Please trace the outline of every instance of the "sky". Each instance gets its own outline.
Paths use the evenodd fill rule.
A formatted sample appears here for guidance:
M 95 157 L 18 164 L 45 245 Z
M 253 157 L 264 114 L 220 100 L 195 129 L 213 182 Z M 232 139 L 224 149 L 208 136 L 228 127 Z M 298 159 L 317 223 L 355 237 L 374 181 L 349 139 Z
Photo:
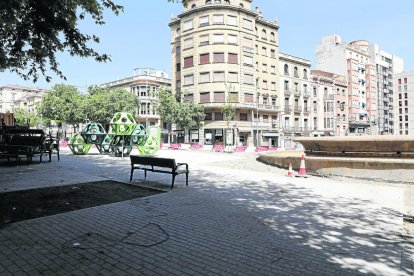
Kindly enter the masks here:
M 285 53 L 307 59 L 311 61 L 313 70 L 316 64 L 315 57 L 315 47 L 324 35 L 338 34 L 342 37 L 342 41 L 349 42 L 362 39 L 377 44 L 385 51 L 403 58 L 405 63 L 405 71 L 414 71 L 414 36 L 411 32 L 414 26 L 414 0 L 298 0 L 294 1 L 266 0 L 253 0 L 252 8 L 259 7 L 265 19 L 271 20 L 278 19 L 279 27 L 279 51 Z M 109 12 L 105 13 L 106 24 L 102 26 L 95 25 L 90 21 L 81 22 L 80 29 L 85 33 L 98 35 L 101 39 L 101 44 L 92 44 L 100 53 L 108 53 L 113 61 L 106 63 L 99 63 L 91 59 L 84 59 L 63 54 L 58 55 L 59 66 L 67 78 L 67 82 L 52 74 L 53 79 L 49 84 L 41 77 L 37 83 L 25 81 L 15 74 L 6 71 L 0 73 L 0 86 L 11 84 L 47 89 L 56 84 L 63 83 L 77 86 L 79 90 L 85 91 L 87 86 L 104 83 L 133 75 L 133 68 L 146 67 L 164 71 L 171 75 L 171 32 L 168 24 L 172 16 L 176 16 L 183 11 L 183 5 L 170 3 L 165 0 L 113 0 L 117 3 L 124 6 L 124 12 L 117 16 Z

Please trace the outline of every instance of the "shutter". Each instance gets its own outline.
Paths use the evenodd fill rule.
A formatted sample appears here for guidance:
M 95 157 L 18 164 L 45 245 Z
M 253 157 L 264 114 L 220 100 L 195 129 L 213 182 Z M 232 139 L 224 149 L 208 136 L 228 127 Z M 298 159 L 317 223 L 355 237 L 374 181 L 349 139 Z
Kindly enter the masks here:
M 237 64 L 238 64 L 238 56 L 237 54 L 233 54 L 229 53 L 228 56 L 228 63 Z
M 200 64 L 208 64 L 209 62 L 209 54 L 201 54 L 200 57 Z
M 190 57 L 184 58 L 184 67 L 192 67 L 193 65 L 193 58 L 192 56 Z
M 237 36 L 235 35 L 228 35 L 228 43 L 231 44 L 237 44 Z
M 224 24 L 224 15 L 213 15 L 213 24 Z
M 213 75 L 213 81 L 216 82 L 224 82 L 224 72 L 214 72 Z
M 227 18 L 227 25 L 231 25 L 236 26 L 237 24 L 237 17 L 235 16 L 230 16 L 230 14 Z
M 208 26 L 209 24 L 209 17 L 207 16 L 202 16 L 204 17 L 200 17 L 200 20 L 199 25 L 202 26 Z
M 200 103 L 209 103 L 210 101 L 210 92 L 202 92 L 204 93 L 200 93 Z
M 228 81 L 231 83 L 237 83 L 238 81 L 238 73 L 236 72 L 229 72 L 228 75 Z
M 224 53 L 214 53 L 214 62 L 224 62 Z
M 253 57 L 248 56 L 244 56 L 243 64 L 248 65 L 253 65 Z
M 208 72 L 204 72 L 206 73 L 200 73 L 200 76 L 199 83 L 203 83 L 210 82 L 210 73 Z
M 188 49 L 193 47 L 193 39 L 191 38 L 192 39 L 188 39 L 184 40 L 184 49 Z
M 217 103 L 221 103 L 225 102 L 225 93 L 223 92 L 214 92 L 214 102 Z
M 224 43 L 224 34 L 214 34 L 213 37 L 213 43 Z
M 244 96 L 244 102 L 247 103 L 253 103 L 253 94 L 249 94 L 245 93 Z

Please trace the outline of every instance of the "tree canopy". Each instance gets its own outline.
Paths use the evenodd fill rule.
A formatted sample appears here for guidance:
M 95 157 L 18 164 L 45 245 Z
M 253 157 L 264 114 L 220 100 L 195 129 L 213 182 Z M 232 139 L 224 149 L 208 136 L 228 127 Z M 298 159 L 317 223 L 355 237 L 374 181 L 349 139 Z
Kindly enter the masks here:
M 82 33 L 78 26 L 80 21 L 90 16 L 98 26 L 105 23 L 103 14 L 105 9 L 110 9 L 116 16 L 123 10 L 122 6 L 116 4 L 111 0 L 69 0 L 61 1 L 39 0 L 8 0 L 0 2 L 0 72 L 7 69 L 16 73 L 26 80 L 31 79 L 36 83 L 41 73 L 49 83 L 51 77 L 45 72 L 49 69 L 60 77 L 66 79 L 63 73 L 59 68 L 59 64 L 56 58 L 56 53 L 67 51 L 72 56 L 91 57 L 100 62 L 110 61 L 109 55 L 99 53 L 90 47 L 91 42 L 99 44 L 100 38 L 94 35 Z
M 138 97 L 133 94 L 122 88 L 109 89 L 96 86 L 89 86 L 88 89 L 89 94 L 86 98 L 86 104 L 84 108 L 85 115 L 88 120 L 94 122 L 98 122 L 104 124 L 108 124 L 116 112 L 127 112 L 136 115 L 137 109 L 138 111 L 139 101 Z

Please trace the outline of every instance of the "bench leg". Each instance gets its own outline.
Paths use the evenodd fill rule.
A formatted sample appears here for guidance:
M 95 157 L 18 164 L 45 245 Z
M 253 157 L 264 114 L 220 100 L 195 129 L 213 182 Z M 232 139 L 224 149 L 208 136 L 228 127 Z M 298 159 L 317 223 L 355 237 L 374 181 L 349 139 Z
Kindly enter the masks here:
M 59 150 L 57 151 L 58 163 L 60 160 L 60 155 Z
M 53 161 L 52 160 L 52 152 L 50 149 L 49 154 L 49 162 Z
M 134 170 L 133 166 L 131 169 L 130 178 L 130 183 L 132 180 Z
M 144 170 L 145 180 L 147 177 L 147 170 Z
M 188 171 L 186 174 L 186 186 L 188 186 Z
M 172 180 L 171 191 L 173 188 L 174 184 L 176 175 L 174 174 L 172 174 Z

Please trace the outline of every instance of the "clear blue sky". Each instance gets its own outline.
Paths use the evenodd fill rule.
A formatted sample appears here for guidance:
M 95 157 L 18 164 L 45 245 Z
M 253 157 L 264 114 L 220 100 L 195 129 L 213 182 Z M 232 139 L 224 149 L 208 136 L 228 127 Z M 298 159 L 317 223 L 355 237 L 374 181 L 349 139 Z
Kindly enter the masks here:
M 251 7 L 260 7 L 266 19 L 273 20 L 277 17 L 280 26 L 279 35 L 280 51 L 286 53 L 311 60 L 313 67 L 315 63 L 315 46 L 324 35 L 339 34 L 345 42 L 362 39 L 379 44 L 382 49 L 403 58 L 405 62 L 405 71 L 414 71 L 414 35 L 410 32 L 414 26 L 414 0 L 308 0 L 289 1 L 267 0 L 254 0 Z M 101 43 L 94 48 L 111 55 L 112 61 L 106 64 L 98 63 L 91 59 L 83 59 L 71 57 L 67 55 L 59 55 L 60 67 L 68 79 L 65 83 L 77 86 L 82 90 L 88 85 L 99 84 L 124 77 L 131 76 L 135 67 L 149 67 L 166 71 L 170 74 L 170 55 L 171 51 L 169 22 L 172 14 L 177 15 L 182 11 L 182 5 L 169 3 L 165 0 L 114 0 L 125 7 L 125 11 L 117 17 L 107 12 L 107 25 L 99 26 L 86 22 L 81 25 L 81 29 L 90 34 L 94 33 L 101 37 Z M 48 88 L 55 84 L 65 82 L 55 76 L 51 83 L 47 83 L 42 78 L 36 83 L 26 82 L 16 75 L 3 71 L 0 75 L 0 86 L 8 84 L 15 84 Z

